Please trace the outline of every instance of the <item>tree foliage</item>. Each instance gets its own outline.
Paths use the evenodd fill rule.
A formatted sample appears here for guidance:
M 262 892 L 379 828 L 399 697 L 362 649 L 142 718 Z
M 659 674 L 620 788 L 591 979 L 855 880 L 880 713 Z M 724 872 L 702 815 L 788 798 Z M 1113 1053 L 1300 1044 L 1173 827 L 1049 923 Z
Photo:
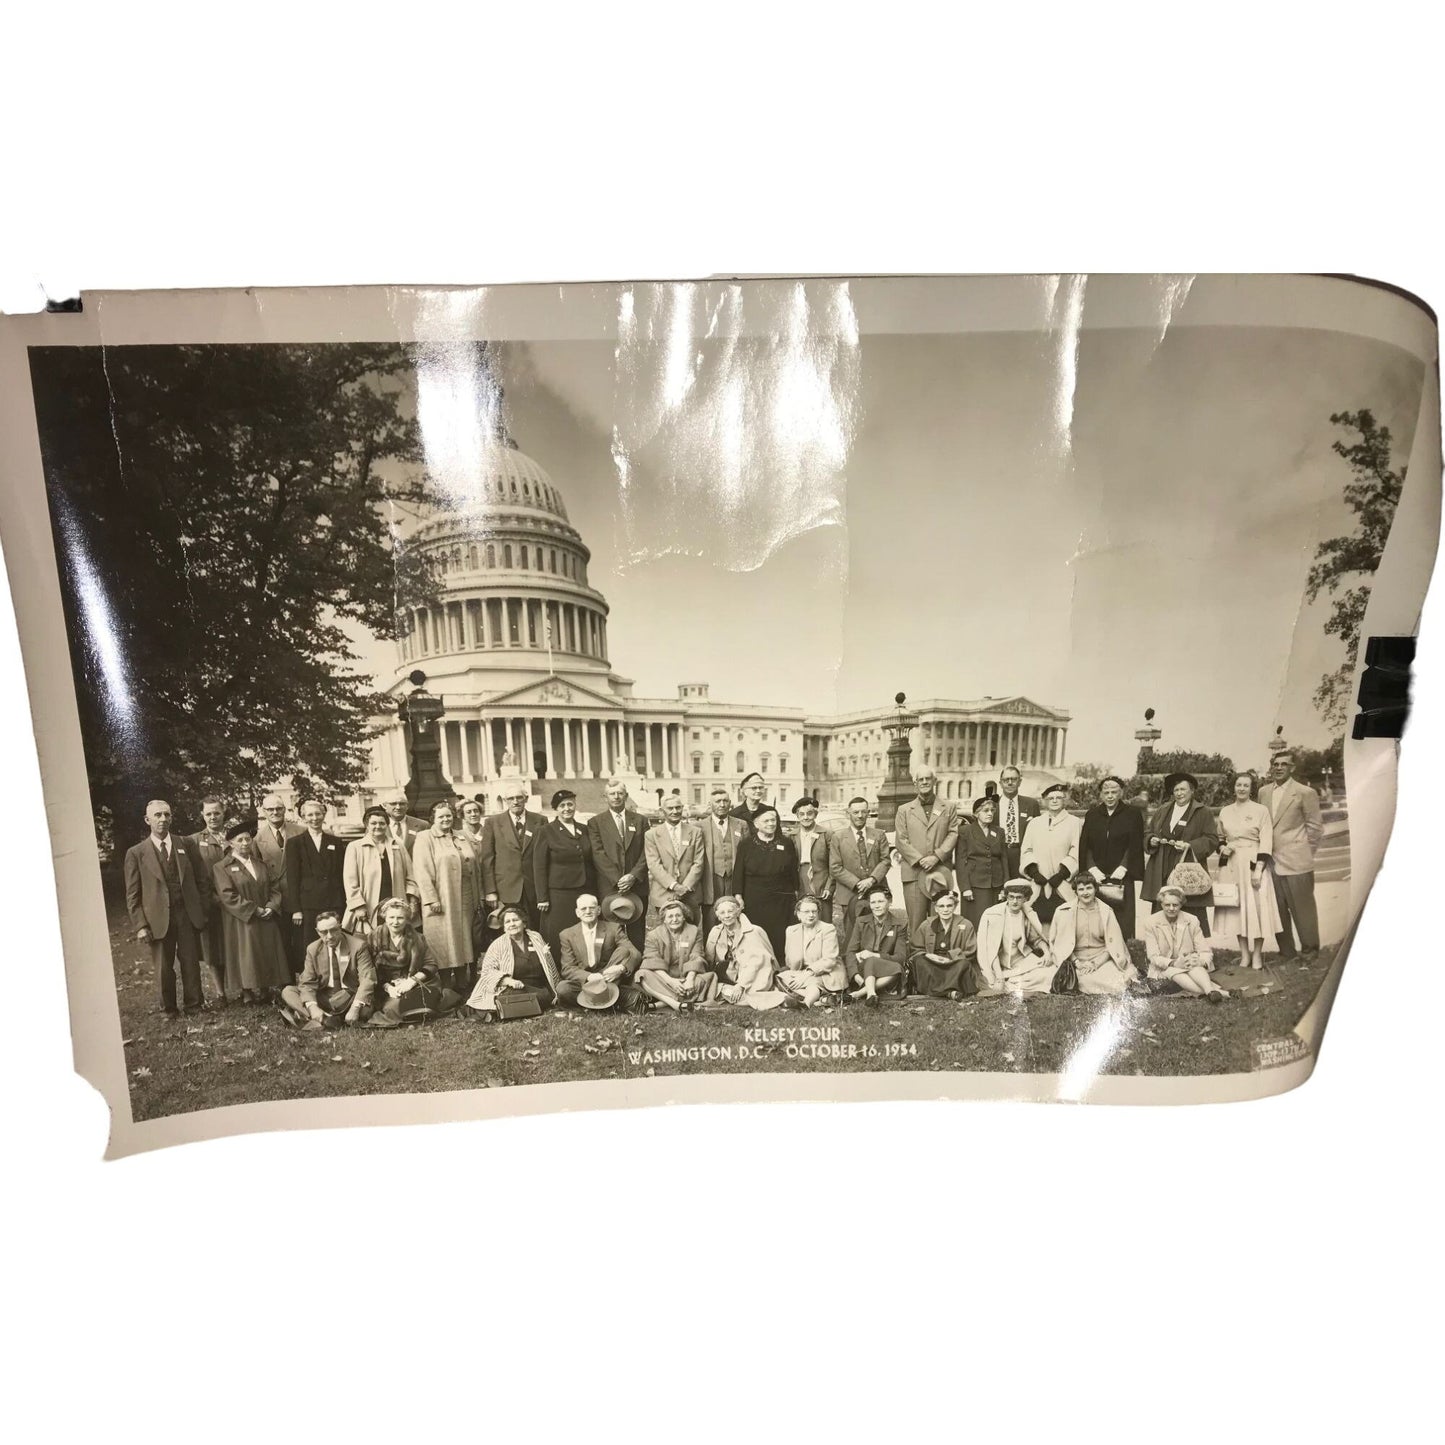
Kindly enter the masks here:
M 1085 808 L 1091 807 L 1098 801 L 1101 779 L 1114 773 L 1111 764 L 1084 762 L 1075 766 L 1070 786 L 1071 806 Z
M 97 817 L 113 819 L 118 843 L 136 831 L 146 797 L 166 796 L 186 822 L 205 791 L 248 804 L 268 784 L 293 774 L 320 791 L 353 786 L 367 771 L 371 721 L 380 702 L 358 664 L 346 624 L 393 636 L 399 586 L 425 593 L 430 579 L 414 574 L 399 583 L 385 503 L 392 498 L 382 463 L 417 461 L 420 441 L 401 381 L 412 364 L 398 346 L 186 346 L 32 349 L 39 428 L 92 795 Z
M 1335 734 L 1343 735 L 1351 700 L 1349 692 L 1373 576 L 1380 563 L 1408 468 L 1391 468 L 1391 434 L 1389 428 L 1377 424 L 1370 409 L 1331 414 L 1331 423 L 1356 434 L 1356 441 L 1335 440 L 1331 449 L 1349 465 L 1351 477 L 1344 486 L 1343 499 L 1357 519 L 1353 533 L 1319 542 L 1307 581 L 1306 598 L 1312 603 L 1324 592 L 1335 598 L 1324 631 L 1344 642 L 1345 658 L 1335 671 L 1324 674 L 1312 698 L 1317 710 Z

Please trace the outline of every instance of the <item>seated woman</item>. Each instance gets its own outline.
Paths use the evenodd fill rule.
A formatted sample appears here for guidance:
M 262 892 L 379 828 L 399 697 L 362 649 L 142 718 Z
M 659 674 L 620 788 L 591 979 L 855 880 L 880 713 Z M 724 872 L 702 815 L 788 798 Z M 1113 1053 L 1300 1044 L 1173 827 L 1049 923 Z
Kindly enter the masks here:
M 690 1012 L 698 1004 L 712 1003 L 717 989 L 717 975 L 707 970 L 698 928 L 689 921 L 684 906 L 676 900 L 662 902 L 659 910 L 661 924 L 646 935 L 642 960 L 636 974 L 636 984 L 653 999 L 678 1012 Z
M 280 991 L 293 982 L 279 920 L 282 904 L 282 890 L 253 844 L 256 825 L 249 820 L 232 825 L 225 833 L 232 850 L 213 866 L 212 881 L 216 897 L 224 911 L 222 921 L 227 993 L 238 993 L 242 1002 L 257 1003 L 280 996 Z
M 963 995 L 977 992 L 976 939 L 972 926 L 964 919 L 957 917 L 957 900 L 950 890 L 934 900 L 932 914 L 919 925 L 909 942 L 909 963 L 917 993 L 959 1001 Z
M 467 1017 L 488 1021 L 495 1019 L 498 996 L 507 991 L 525 989 L 533 995 L 544 1011 L 556 1002 L 559 976 L 546 941 L 541 934 L 528 928 L 525 914 L 518 907 L 508 906 L 501 910 L 502 935 L 490 945 L 482 960 L 476 985 L 466 1002 Z
M 786 929 L 784 967 L 777 979 L 779 988 L 794 1000 L 809 1008 L 843 993 L 848 982 L 839 947 L 837 931 L 832 922 L 820 922 L 821 909 L 817 898 L 803 896 L 794 907 L 796 921 Z
M 1179 991 L 1206 998 L 1216 1005 L 1230 996 L 1214 984 L 1210 974 L 1213 954 L 1194 913 L 1183 911 L 1186 899 L 1182 889 L 1167 883 L 1158 888 L 1155 900 L 1160 911 L 1145 918 L 1141 932 L 1148 954 L 1148 979 L 1150 983 L 1165 985 L 1166 991 Z
M 1071 879 L 1076 901 L 1061 904 L 1054 915 L 1049 938 L 1049 951 L 1059 969 L 1072 960 L 1077 981 L 1076 993 L 1098 995 L 1121 995 L 1130 983 L 1139 981 L 1139 974 L 1130 957 L 1119 922 L 1110 906 L 1098 898 L 1097 881 L 1091 872 L 1080 871 Z
M 861 898 L 868 910 L 855 921 L 845 952 L 845 971 L 857 986 L 850 995 L 871 1007 L 877 1007 L 880 989 L 892 990 L 902 995 L 906 993 L 907 957 L 907 929 L 893 919 L 891 913 L 891 894 L 886 884 L 875 881 L 864 885 Z
M 413 925 L 408 900 L 394 896 L 380 906 L 381 921 L 370 937 L 371 954 L 378 978 L 377 1010 L 367 1022 L 368 1027 L 385 1028 L 397 1026 L 404 1022 L 442 1016 L 455 1010 L 462 1002 L 461 995 L 439 982 L 440 971 L 420 931 Z
M 1056 968 L 1038 916 L 1028 904 L 1034 888 L 1027 878 L 1014 878 L 1005 884 L 1005 901 L 990 908 L 984 914 L 979 931 L 978 966 L 981 976 L 980 996 L 994 997 L 1011 994 L 1050 993 Z
M 717 921 L 707 938 L 705 958 L 719 979 L 718 998 L 729 1004 L 744 1004 L 760 1011 L 776 1007 L 783 1002 L 783 994 L 773 985 L 777 964 L 771 943 L 763 929 L 751 923 L 743 912 L 740 900 L 734 895 L 722 895 L 716 898 L 713 906 Z

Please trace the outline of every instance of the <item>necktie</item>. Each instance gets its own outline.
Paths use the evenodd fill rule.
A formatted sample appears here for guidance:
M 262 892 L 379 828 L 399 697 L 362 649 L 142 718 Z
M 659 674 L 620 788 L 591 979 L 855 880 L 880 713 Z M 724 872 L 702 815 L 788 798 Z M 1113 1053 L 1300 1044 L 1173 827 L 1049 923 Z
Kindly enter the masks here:
M 1007 840 L 1009 844 L 1018 844 L 1017 816 L 1015 800 L 1009 799 L 1007 830 Z
M 381 848 L 381 890 L 380 895 L 382 902 L 392 896 L 392 872 L 387 848 Z
M 864 835 L 862 830 L 857 830 L 857 844 L 860 860 L 866 862 L 867 853 Z
M 334 946 L 328 946 L 329 956 L 329 986 L 334 989 L 337 985 L 337 970 L 338 960 L 336 950 Z

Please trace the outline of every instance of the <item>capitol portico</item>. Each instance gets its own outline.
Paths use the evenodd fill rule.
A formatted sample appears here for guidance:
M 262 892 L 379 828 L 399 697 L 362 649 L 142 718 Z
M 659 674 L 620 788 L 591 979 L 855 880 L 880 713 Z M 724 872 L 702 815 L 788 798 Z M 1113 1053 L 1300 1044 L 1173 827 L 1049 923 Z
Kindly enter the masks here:
M 806 792 L 835 807 L 858 793 L 873 799 L 886 774 L 888 707 L 837 717 L 807 716 L 801 709 L 714 701 L 706 681 L 681 682 L 674 699 L 637 698 L 632 679 L 611 670 L 606 597 L 589 582 L 590 550 L 569 520 L 563 496 L 542 467 L 506 440 L 491 451 L 489 472 L 466 508 L 430 510 L 399 543 L 429 560 L 438 587 L 432 600 L 400 609 L 395 675 L 386 691 L 399 700 L 410 691 L 409 675 L 420 669 L 428 691 L 442 700 L 442 771 L 463 795 L 483 795 L 494 809 L 500 775 L 509 763 L 546 803 L 554 785 L 574 788 L 584 813 L 601 807 L 604 781 L 615 772 L 636 772 L 644 779 L 644 803 L 677 789 L 697 809 L 720 784 L 736 796 L 742 777 L 756 770 L 768 779 L 769 795 L 786 806 Z M 913 736 L 914 760 L 935 768 L 945 797 L 970 798 L 1006 763 L 1015 762 L 1036 782 L 1063 767 L 1069 713 L 1018 697 L 909 704 L 920 720 Z M 381 719 L 369 778 L 342 818 L 407 780 L 409 768 L 403 728 L 394 717 Z

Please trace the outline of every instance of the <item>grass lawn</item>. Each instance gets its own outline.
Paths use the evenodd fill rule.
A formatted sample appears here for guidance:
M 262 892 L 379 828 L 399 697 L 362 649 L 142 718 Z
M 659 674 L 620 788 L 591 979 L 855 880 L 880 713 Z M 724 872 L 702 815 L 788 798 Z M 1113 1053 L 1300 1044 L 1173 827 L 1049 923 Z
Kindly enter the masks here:
M 113 915 L 111 936 L 133 1112 L 137 1121 L 231 1104 L 327 1096 L 436 1091 L 675 1074 L 892 1070 L 1059 1073 L 1101 1020 L 1116 1016 L 1118 1046 L 1105 1049 L 1092 1069 L 1104 1073 L 1181 1075 L 1247 1072 L 1257 1067 L 1254 1044 L 1287 1036 L 1314 997 L 1330 965 L 1332 948 L 1311 961 L 1272 965 L 1277 987 L 1264 996 L 1232 998 L 1218 1007 L 1179 995 L 1122 1000 L 1049 996 L 964 1003 L 916 999 L 868 1010 L 855 1006 L 828 1011 L 722 1009 L 684 1016 L 654 1011 L 644 1016 L 559 1012 L 502 1025 L 477 1025 L 454 1019 L 389 1031 L 361 1029 L 306 1033 L 287 1028 L 271 1008 L 238 1006 L 173 1021 L 163 1017 L 147 949 L 135 943 L 121 915 Z M 779 1042 L 765 1042 L 769 1030 L 816 1030 Z

